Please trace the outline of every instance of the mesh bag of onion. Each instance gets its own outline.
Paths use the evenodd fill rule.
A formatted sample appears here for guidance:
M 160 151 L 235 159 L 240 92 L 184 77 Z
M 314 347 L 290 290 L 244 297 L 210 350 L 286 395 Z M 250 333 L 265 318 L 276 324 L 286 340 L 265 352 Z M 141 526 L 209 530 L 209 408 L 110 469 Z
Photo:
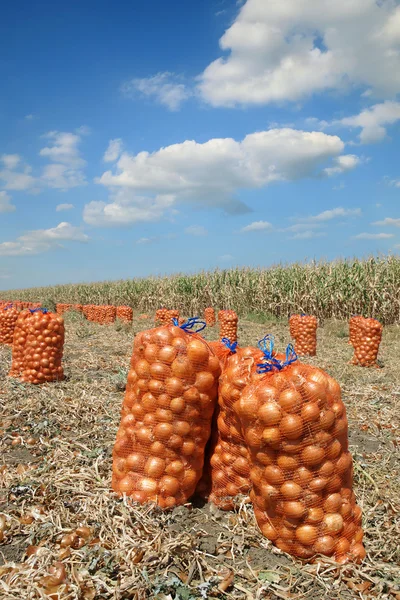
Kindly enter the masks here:
M 295 350 L 297 355 L 302 356 L 315 356 L 316 354 L 317 340 L 316 335 L 318 323 L 316 317 L 311 315 L 297 315 L 298 318 L 292 321 L 293 337 L 295 340 Z
M 173 324 L 145 331 L 136 336 L 121 414 L 121 420 L 113 453 L 113 464 L 112 487 L 117 493 L 124 494 L 141 503 L 154 502 L 164 509 L 185 503 L 193 494 L 202 474 L 205 447 L 210 435 L 212 417 L 216 403 L 220 364 L 205 342 L 198 334 L 204 324 L 193 318 L 180 327 Z
M 348 424 L 339 384 L 325 372 L 312 366 L 299 363 L 293 348 L 289 346 L 284 361 L 268 357 L 259 365 L 261 379 L 246 387 L 235 410 L 238 415 L 252 464 L 250 475 L 253 486 L 250 496 L 254 506 L 255 516 L 262 533 L 280 549 L 300 558 L 309 559 L 318 554 L 334 557 L 337 562 L 360 561 L 366 556 L 362 543 L 361 512 L 352 489 L 353 479 L 352 458 L 348 450 Z
M 118 306 L 116 309 L 116 318 L 126 323 L 128 323 L 132 322 L 133 318 L 133 310 L 131 307 L 127 306 Z
M 168 312 L 169 312 L 167 308 L 161 308 L 157 310 L 156 309 L 155 318 L 155 323 L 161 323 L 161 325 L 164 325 L 169 324 L 169 317 Z
M 12 348 L 12 362 L 9 374 L 10 377 L 19 377 L 22 373 L 24 365 L 24 357 L 27 334 L 28 334 L 27 320 L 32 314 L 29 309 L 25 309 L 19 313 L 15 326 Z
M 215 311 L 213 307 L 209 307 L 204 310 L 204 319 L 206 323 L 206 325 L 211 327 L 215 326 L 216 322 Z
M 15 372 L 15 376 L 21 375 L 21 381 L 37 384 L 63 380 L 62 360 L 64 339 L 64 322 L 61 316 L 47 311 L 46 309 L 39 308 L 37 309 L 29 309 L 28 313 L 19 324 L 18 335 L 13 336 L 17 354 L 13 356 L 13 364 L 11 374 Z
M 220 324 L 220 338 L 228 338 L 232 343 L 237 341 L 237 334 L 238 316 L 235 311 L 231 310 L 220 310 L 218 314 L 218 320 Z
M 362 318 L 361 316 L 357 315 L 353 315 L 349 320 L 349 339 L 348 344 L 353 346 L 354 347 L 356 339 L 357 333 L 359 327 L 359 323 Z
M 351 362 L 353 364 L 368 367 L 378 367 L 377 358 L 382 337 L 383 327 L 380 322 L 372 318 L 358 317 L 353 335 L 353 339 L 354 355 Z
M 293 340 L 295 340 L 297 336 L 297 324 L 300 318 L 300 314 L 294 314 L 290 316 L 289 321 L 289 326 L 290 336 L 291 336 Z
M 12 345 L 13 341 L 14 331 L 16 322 L 18 318 L 19 312 L 13 305 L 7 305 L 0 310 L 0 344 Z

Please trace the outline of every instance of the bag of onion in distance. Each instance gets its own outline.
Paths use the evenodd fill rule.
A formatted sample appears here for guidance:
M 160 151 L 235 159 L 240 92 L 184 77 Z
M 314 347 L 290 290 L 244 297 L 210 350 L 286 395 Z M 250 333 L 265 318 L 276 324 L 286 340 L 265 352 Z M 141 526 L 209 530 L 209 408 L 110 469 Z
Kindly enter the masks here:
M 253 486 L 250 494 L 258 524 L 264 536 L 285 552 L 307 560 L 318 554 L 333 556 L 339 564 L 351 561 L 360 562 L 366 555 L 362 544 L 361 509 L 357 506 L 353 489 L 353 471 L 352 458 L 348 450 L 348 424 L 339 384 L 325 372 L 312 366 L 295 362 L 280 369 L 274 368 L 262 375 L 260 380 L 246 387 L 234 409 L 237 413 L 252 465 L 250 476 Z
M 204 459 L 204 450 L 211 433 L 211 422 L 216 403 L 220 364 L 203 339 L 198 335 L 175 325 L 167 325 L 140 333 L 136 336 L 118 433 L 113 452 L 113 468 L 112 487 L 117 493 L 124 494 L 141 503 L 154 502 L 164 509 L 183 504 L 191 497 L 202 474 Z

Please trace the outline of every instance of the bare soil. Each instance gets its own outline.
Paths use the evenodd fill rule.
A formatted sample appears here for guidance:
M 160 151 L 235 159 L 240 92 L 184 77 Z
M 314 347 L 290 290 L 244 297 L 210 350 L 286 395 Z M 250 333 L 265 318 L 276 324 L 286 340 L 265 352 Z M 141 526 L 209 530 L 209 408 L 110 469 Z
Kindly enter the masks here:
M 135 319 L 132 327 L 119 324 L 104 326 L 83 322 L 73 315 L 67 315 L 64 361 L 66 379 L 61 383 L 32 386 L 7 377 L 11 356 L 10 348 L 0 347 L 0 512 L 5 518 L 4 538 L 0 545 L 0 598 L 20 600 L 45 598 L 118 600 L 123 599 L 192 600 L 200 598 L 271 599 L 330 599 L 371 598 L 400 600 L 400 409 L 400 329 L 394 325 L 385 329 L 380 355 L 382 369 L 365 369 L 348 365 L 353 350 L 347 344 L 347 325 L 341 322 L 326 322 L 319 328 L 318 357 L 306 360 L 325 369 L 340 382 L 350 422 L 349 437 L 355 464 L 355 492 L 363 513 L 367 557 L 362 565 L 339 567 L 331 560 L 313 564 L 302 563 L 276 549 L 258 531 L 251 508 L 247 505 L 240 505 L 236 512 L 224 513 L 211 505 L 195 503 L 165 513 L 154 507 L 131 506 L 111 492 L 111 453 L 117 428 L 134 333 L 150 326 L 152 322 Z M 290 339 L 287 325 L 275 322 L 260 324 L 242 320 L 239 329 L 239 340 L 242 345 L 253 344 L 268 332 L 275 334 L 277 347 L 282 350 Z M 65 584 L 46 596 L 41 580 L 59 560 L 66 566 Z M 60 547 L 61 538 L 82 525 L 88 526 L 90 531 L 81 548 Z M 215 340 L 218 331 L 211 329 L 205 336 Z

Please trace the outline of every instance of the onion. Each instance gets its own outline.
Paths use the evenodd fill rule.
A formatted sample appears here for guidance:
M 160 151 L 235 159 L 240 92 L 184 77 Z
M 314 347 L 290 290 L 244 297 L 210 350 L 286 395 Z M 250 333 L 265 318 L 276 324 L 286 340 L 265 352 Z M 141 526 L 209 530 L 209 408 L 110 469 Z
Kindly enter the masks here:
M 169 345 L 163 347 L 159 349 L 158 354 L 158 360 L 166 364 L 171 365 L 174 360 L 177 354 L 177 349 L 174 347 Z
M 165 469 L 165 462 L 162 458 L 154 457 L 150 457 L 146 462 L 144 470 L 146 474 L 150 477 L 155 478 L 160 478 L 163 473 Z
M 280 421 L 282 417 L 282 412 L 279 406 L 276 402 L 267 402 L 260 407 L 257 414 L 259 418 L 263 423 L 264 425 L 271 426 L 277 425 Z
M 172 412 L 176 414 L 180 414 L 184 411 L 186 407 L 186 403 L 183 397 L 176 397 L 171 400 L 170 404 L 170 408 Z
M 337 461 L 336 464 L 336 470 L 338 474 L 343 474 L 351 468 L 352 464 L 352 457 L 350 453 L 348 452 L 344 452 Z
M 189 456 L 193 455 L 196 449 L 195 443 L 191 440 L 185 440 L 182 445 L 182 449 L 181 451 L 184 456 Z
M 287 501 L 283 503 L 283 511 L 286 517 L 298 519 L 302 518 L 304 515 L 306 510 L 304 504 L 298 501 Z
M 332 410 L 326 410 L 321 412 L 320 420 L 320 424 L 322 428 L 322 429 L 327 430 L 331 429 L 334 424 L 336 419 L 335 414 Z
M 325 457 L 325 453 L 324 449 L 314 445 L 309 445 L 302 451 L 301 456 L 302 462 L 306 465 L 311 466 L 315 466 L 321 463 Z
M 264 476 L 267 482 L 271 484 L 272 485 L 281 485 L 284 481 L 284 475 L 280 468 L 279 467 L 272 465 L 268 465 L 264 470 Z
M 322 508 L 318 507 L 312 507 L 308 509 L 307 513 L 306 522 L 308 523 L 315 524 L 319 523 L 323 520 L 324 516 L 324 512 Z
M 239 413 L 241 418 L 246 421 L 252 421 L 256 419 L 258 408 L 259 403 L 256 396 L 248 393 L 244 393 L 241 397 L 239 404 Z
M 351 548 L 350 552 L 356 562 L 361 562 L 366 556 L 366 552 L 364 546 L 360 543 L 355 543 Z
M 183 462 L 179 460 L 175 460 L 170 463 L 166 468 L 166 473 L 173 476 L 177 477 L 181 476 L 184 472 L 184 466 Z
M 318 472 L 318 475 L 322 477 L 331 477 L 335 469 L 335 466 L 333 462 L 329 461 L 325 461 L 320 468 Z
M 142 491 L 149 495 L 150 495 L 154 494 L 157 490 L 157 483 L 154 478 L 146 477 L 141 477 L 143 478 L 139 478 L 137 484 L 137 488 Z
M 181 448 L 183 444 L 183 440 L 182 437 L 176 434 L 173 434 L 167 439 L 165 443 L 166 443 L 167 447 L 177 451 Z
M 166 440 L 172 435 L 173 431 L 173 426 L 171 423 L 163 422 L 155 426 L 154 431 L 154 435 L 157 440 Z
M 192 404 L 194 404 L 200 401 L 200 394 L 197 388 L 195 387 L 190 387 L 189 389 L 184 392 L 183 397 L 186 402 Z
M 209 360 L 209 356 L 210 352 L 204 342 L 199 339 L 191 339 L 187 346 L 187 355 L 189 359 L 197 368 L 202 366 Z
M 303 422 L 300 416 L 292 414 L 288 414 L 282 418 L 280 425 L 280 430 L 283 435 L 287 438 L 292 440 L 296 440 L 302 436 L 304 427 L 303 426 Z
M 294 412 L 299 409 L 303 401 L 301 396 L 299 392 L 298 392 L 293 388 L 289 388 L 282 391 L 279 396 L 279 403 L 282 409 L 287 412 Z
M 149 451 L 152 456 L 166 457 L 166 448 L 162 442 L 158 441 L 154 441 L 150 446 Z
M 175 496 L 178 492 L 180 488 L 180 484 L 178 479 L 172 476 L 166 475 L 160 481 L 159 488 L 160 486 L 160 491 L 163 495 L 168 496 Z
M 128 474 L 127 476 L 120 480 L 118 484 L 119 491 L 123 494 L 130 495 L 134 489 L 135 486 L 134 481 Z
M 335 553 L 338 555 L 342 555 L 347 553 L 350 549 L 350 542 L 344 537 L 340 537 L 336 543 L 335 548 Z
M 323 525 L 324 531 L 328 534 L 337 535 L 343 530 L 344 524 L 342 516 L 338 513 L 329 513 L 324 516 Z
M 300 485 L 299 485 L 293 481 L 287 481 L 283 483 L 280 489 L 280 492 L 285 499 L 289 499 L 294 500 L 299 499 L 303 492 L 303 490 Z
M 183 380 L 176 377 L 170 377 L 165 380 L 165 387 L 167 394 L 174 398 L 175 397 L 179 397 L 183 394 L 184 390 Z
M 268 427 L 264 429 L 262 434 L 262 438 L 264 442 L 272 447 L 276 447 L 280 445 L 279 444 L 281 440 L 281 433 L 279 428 L 277 427 Z
M 337 458 L 340 454 L 342 452 L 342 448 L 341 443 L 336 438 L 326 449 L 326 455 L 328 459 L 333 460 Z
M 324 505 L 324 511 L 327 513 L 337 513 L 340 511 L 342 504 L 343 501 L 341 495 L 338 493 L 333 493 L 328 496 L 325 500 Z
M 273 542 L 277 540 L 278 536 L 279 535 L 277 530 L 273 525 L 269 523 L 266 523 L 260 528 L 263 535 L 268 539 Z
M 192 365 L 188 358 L 184 356 L 178 355 L 176 359 L 172 362 L 171 368 L 173 375 L 186 381 L 194 377 L 194 370 Z
M 315 402 L 309 402 L 302 407 L 301 412 L 301 416 L 304 422 L 314 422 L 320 419 L 320 410 L 318 404 Z
M 316 541 L 318 534 L 318 529 L 312 525 L 306 524 L 298 527 L 295 534 L 298 541 L 306 546 L 312 545 Z
M 212 373 L 206 371 L 202 371 L 197 374 L 195 382 L 195 387 L 202 393 L 208 392 L 214 385 L 214 377 Z
M 305 467 L 303 466 L 298 468 L 295 472 L 293 476 L 294 481 L 303 487 L 303 488 L 308 486 L 309 484 L 313 479 L 313 473 Z
M 147 344 L 149 345 L 145 346 L 144 353 L 144 357 L 148 363 L 151 363 L 157 360 L 157 358 L 159 350 L 158 346 L 155 344 Z
M 326 486 L 328 482 L 329 481 L 325 478 L 321 477 L 315 477 L 309 484 L 309 488 L 312 492 L 317 493 L 322 491 Z
M 335 548 L 335 540 L 332 536 L 324 535 L 319 538 L 314 544 L 314 548 L 317 553 L 328 556 L 332 555 Z
M 326 488 L 327 492 L 333 493 L 334 492 L 339 492 L 342 487 L 343 483 L 342 480 L 339 475 L 335 475 L 329 479 Z
M 143 410 L 141 412 L 145 411 L 154 412 L 157 406 L 157 399 L 150 392 L 146 392 L 143 396 L 141 400 L 141 405 L 138 406 Z
M 274 450 L 267 448 L 266 448 L 261 452 L 257 452 L 256 455 L 256 460 L 260 463 L 265 466 L 271 465 L 275 463 L 276 456 L 276 452 Z
M 278 454 L 277 461 L 278 466 L 284 471 L 293 471 L 298 468 L 299 464 L 297 458 L 294 456 L 289 455 L 291 454 Z

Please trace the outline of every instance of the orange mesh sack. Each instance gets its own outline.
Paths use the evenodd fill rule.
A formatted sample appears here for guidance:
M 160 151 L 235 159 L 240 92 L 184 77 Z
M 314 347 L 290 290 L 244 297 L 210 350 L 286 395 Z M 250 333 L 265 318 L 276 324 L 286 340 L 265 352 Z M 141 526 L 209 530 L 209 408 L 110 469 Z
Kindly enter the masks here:
M 64 335 L 64 322 L 61 316 L 47 311 L 46 309 L 32 309 L 29 316 L 25 319 L 26 335 L 25 350 L 23 356 L 23 366 L 21 380 L 25 382 L 36 384 L 47 382 L 59 381 L 63 379 L 62 357 L 63 353 Z
M 155 316 L 155 324 L 160 323 L 163 325 L 169 324 L 168 321 L 168 309 L 164 308 L 161 308 L 156 311 Z
M 359 317 L 357 323 L 353 344 L 354 348 L 354 355 L 351 363 L 357 365 L 368 367 L 380 367 L 377 363 L 377 358 L 383 330 L 382 324 L 378 321 L 372 318 Z
M 14 331 L 16 322 L 18 318 L 19 313 L 17 309 L 12 305 L 8 305 L 0 310 L 0 344 L 12 345 L 13 341 Z
M 136 336 L 118 433 L 113 452 L 113 465 L 112 488 L 119 493 L 124 493 L 139 503 L 154 502 L 164 509 L 185 503 L 191 497 L 202 474 L 205 446 L 210 436 L 212 416 L 215 408 L 220 367 L 218 359 L 211 353 L 205 341 L 195 333 L 189 333 L 199 324 L 195 318 L 179 327 L 172 324 L 145 331 Z
M 66 312 L 74 308 L 74 305 L 72 304 L 58 303 L 60 304 L 56 304 L 56 313 L 60 315 L 62 315 Z
M 300 316 L 299 314 L 294 314 L 290 316 L 289 321 L 289 327 L 290 335 L 293 340 L 295 340 L 297 336 L 297 327 Z
M 226 360 L 220 380 L 218 400 L 217 434 L 210 462 L 211 466 L 211 493 L 209 499 L 222 510 L 232 510 L 235 505 L 235 498 L 248 495 L 251 488 L 250 473 L 250 457 L 242 433 L 239 419 L 233 408 L 234 404 L 240 401 L 241 395 L 256 369 L 257 363 L 261 360 L 263 353 L 255 347 L 240 348 Z
M 24 358 L 26 342 L 28 331 L 28 325 L 27 323 L 28 319 L 32 314 L 29 310 L 25 309 L 19 313 L 18 318 L 15 325 L 12 348 L 12 362 L 9 374 L 10 377 L 17 377 L 21 376 L 24 366 Z
M 354 347 L 359 326 L 360 321 L 362 317 L 358 315 L 353 315 L 349 320 L 349 339 L 348 344 L 353 346 Z
M 253 486 L 250 496 L 254 506 L 255 516 L 262 533 L 280 549 L 300 558 L 309 559 L 318 554 L 335 557 L 338 562 L 361 561 L 366 555 L 362 544 L 361 509 L 357 506 L 352 488 L 353 482 L 352 457 L 348 450 L 348 424 L 339 384 L 320 369 L 296 362 L 296 356 L 289 345 L 286 361 L 270 360 L 266 362 L 262 378 L 246 388 L 241 397 L 237 410 L 245 440 L 251 457 L 252 467 L 250 475 Z
M 118 306 L 116 309 L 116 317 L 122 321 L 126 323 L 128 323 L 132 322 L 133 318 L 133 310 L 131 307 L 127 306 Z
M 211 327 L 215 326 L 216 322 L 215 311 L 213 307 L 209 307 L 205 309 L 204 314 L 204 319 L 206 323 L 206 325 Z
M 231 310 L 220 310 L 218 314 L 218 319 L 220 323 L 220 338 L 228 338 L 232 343 L 237 341 L 237 333 L 238 317 L 235 311 Z
M 298 319 L 294 321 L 294 328 L 295 350 L 297 355 L 302 356 L 316 356 L 317 339 L 316 337 L 317 327 L 317 320 L 315 316 L 309 315 L 298 315 Z

